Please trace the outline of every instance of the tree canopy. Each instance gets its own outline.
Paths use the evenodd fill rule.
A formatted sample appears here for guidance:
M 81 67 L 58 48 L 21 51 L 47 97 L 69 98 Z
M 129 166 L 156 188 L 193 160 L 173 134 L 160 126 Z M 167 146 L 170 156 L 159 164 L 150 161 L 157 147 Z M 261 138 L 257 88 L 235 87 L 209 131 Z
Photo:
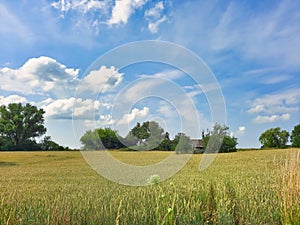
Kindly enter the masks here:
M 202 134 L 203 145 L 207 152 L 214 153 L 218 152 L 222 153 L 227 152 L 235 152 L 237 151 L 236 147 L 237 143 L 237 138 L 230 136 L 229 131 L 229 127 L 216 123 L 214 126 L 212 131 L 208 130 L 207 130 L 206 134 L 204 131 Z
M 0 148 L 5 149 L 23 149 L 29 147 L 37 148 L 35 138 L 42 136 L 46 132 L 46 128 L 44 125 L 44 116 L 45 111 L 34 106 L 28 103 L 24 106 L 20 103 L 12 103 L 7 106 L 4 105 L 0 106 Z
M 292 144 L 292 147 L 300 147 L 300 124 L 296 125 L 292 131 L 290 139 Z
M 165 138 L 164 129 L 160 127 L 160 126 L 157 122 L 153 121 L 147 121 L 142 124 L 138 123 L 133 127 L 125 139 L 128 139 L 127 143 L 128 143 L 139 146 L 146 150 L 154 149 L 158 149 L 159 146 L 164 139 Z
M 83 148 L 89 150 L 97 150 L 112 149 L 116 149 L 124 147 L 124 146 L 121 141 L 121 137 L 117 134 L 117 131 L 113 130 L 110 128 L 98 128 L 100 129 L 96 129 L 93 131 L 89 130 L 82 136 L 80 140 L 83 145 Z
M 275 127 L 277 128 L 271 128 L 267 130 L 260 135 L 259 139 L 260 143 L 261 141 L 262 147 L 275 148 L 285 148 L 288 141 L 289 135 L 288 131 L 284 130 L 281 130 L 280 127 Z

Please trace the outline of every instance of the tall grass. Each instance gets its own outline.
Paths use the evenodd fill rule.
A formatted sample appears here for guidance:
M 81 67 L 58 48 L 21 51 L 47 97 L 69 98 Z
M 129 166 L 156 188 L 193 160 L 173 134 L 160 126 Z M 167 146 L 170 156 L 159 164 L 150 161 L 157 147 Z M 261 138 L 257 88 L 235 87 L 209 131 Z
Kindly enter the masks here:
M 0 153 L 0 162 L 4 162 L 0 168 L 0 224 L 116 224 L 120 225 L 125 224 L 223 224 L 299 224 L 299 150 L 287 150 L 275 150 L 240 152 L 218 155 L 213 163 L 207 170 L 200 172 L 198 166 L 202 155 L 194 155 L 186 166 L 169 180 L 159 183 L 155 181 L 152 185 L 145 187 L 131 187 L 116 184 L 107 180 L 100 176 L 87 165 L 79 152 L 10 152 Z M 113 152 L 114 156 L 125 162 L 129 162 L 136 165 L 145 165 L 156 160 L 165 158 L 168 153 L 160 152 Z M 275 156 L 277 163 L 272 162 Z
M 300 224 L 300 151 L 291 155 L 284 163 L 282 167 L 282 175 L 279 179 L 278 186 L 278 194 L 280 202 L 282 218 L 282 224 Z

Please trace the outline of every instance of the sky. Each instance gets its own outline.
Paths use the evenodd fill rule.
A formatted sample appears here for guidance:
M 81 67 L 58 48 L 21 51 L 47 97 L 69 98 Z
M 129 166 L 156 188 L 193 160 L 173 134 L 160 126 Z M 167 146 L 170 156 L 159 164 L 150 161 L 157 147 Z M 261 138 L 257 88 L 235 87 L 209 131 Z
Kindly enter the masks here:
M 173 137 L 178 132 L 184 132 L 192 138 L 200 138 L 202 130 L 211 129 L 215 122 L 224 123 L 229 127 L 231 135 L 238 138 L 238 147 L 261 147 L 258 138 L 267 128 L 280 127 L 291 132 L 294 126 L 300 123 L 300 1 L 283 1 L 269 0 L 261 1 L 193 0 L 189 1 L 165 0 L 161 1 L 139 0 L 0 0 L 0 105 L 6 105 L 12 102 L 31 103 L 45 110 L 45 122 L 48 135 L 61 145 L 80 148 L 80 138 L 86 130 L 101 127 L 111 127 L 124 136 L 136 123 L 154 119 Z M 198 59 L 201 65 L 194 63 L 193 58 L 184 57 L 186 51 Z M 137 57 L 142 58 L 149 54 L 149 60 L 130 61 Z M 163 45 L 173 46 L 170 50 L 164 51 Z M 151 48 L 151 43 L 158 43 L 159 48 Z M 195 71 L 199 79 L 195 79 L 192 71 Z M 139 46 L 142 42 L 141 49 L 131 47 Z M 179 67 L 184 64 L 191 67 Z M 155 60 L 163 56 L 163 60 Z M 109 58 L 110 53 L 115 56 Z

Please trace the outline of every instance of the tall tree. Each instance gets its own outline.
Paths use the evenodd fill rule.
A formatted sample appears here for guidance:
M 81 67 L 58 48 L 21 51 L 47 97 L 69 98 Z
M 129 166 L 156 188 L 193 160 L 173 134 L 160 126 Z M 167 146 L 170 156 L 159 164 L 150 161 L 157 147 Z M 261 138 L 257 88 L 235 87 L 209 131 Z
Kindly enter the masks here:
M 205 148 L 207 152 L 212 152 L 210 153 L 218 152 L 222 153 L 227 152 L 235 152 L 237 151 L 236 147 L 237 143 L 237 138 L 230 136 L 229 131 L 229 127 L 216 123 L 214 126 L 212 131 L 208 130 L 207 131 L 206 133 L 202 131 L 202 137 L 204 148 Z
M 260 135 L 259 139 L 260 143 L 261 141 L 262 147 L 275 148 L 282 148 L 286 147 L 286 143 L 288 142 L 289 134 L 286 130 L 283 130 L 281 131 L 280 127 L 275 127 L 277 128 L 271 128 L 267 130 Z
M 300 124 L 296 125 L 292 131 L 292 133 L 290 139 L 293 147 L 300 147 Z
M 14 146 L 14 148 L 22 148 L 22 145 L 27 145 L 32 142 L 33 144 L 34 138 L 42 136 L 46 132 L 46 128 L 44 125 L 44 116 L 45 111 L 43 109 L 39 109 L 35 106 L 28 103 L 24 106 L 20 103 L 12 103 L 7 106 L 4 105 L 0 106 L 0 136 L 2 140 L 5 140 L 6 144 L 10 146 Z
M 129 133 L 126 138 L 128 140 L 134 140 L 137 142 L 133 145 L 143 146 L 143 150 L 150 149 L 157 149 L 159 145 L 164 139 L 165 135 L 164 134 L 164 129 L 160 127 L 158 123 L 154 121 L 147 121 L 142 124 L 138 123 L 133 127 Z

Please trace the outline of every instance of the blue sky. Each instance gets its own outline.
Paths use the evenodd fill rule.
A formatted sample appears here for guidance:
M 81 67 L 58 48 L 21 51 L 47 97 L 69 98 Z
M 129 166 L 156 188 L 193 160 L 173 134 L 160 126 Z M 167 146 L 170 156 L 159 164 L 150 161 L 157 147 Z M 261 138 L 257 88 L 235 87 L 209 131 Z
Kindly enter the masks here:
M 212 71 L 224 96 L 226 111 L 226 122 L 234 136 L 238 137 L 239 147 L 260 147 L 258 137 L 266 129 L 278 126 L 289 131 L 300 122 L 300 25 L 300 1 L 231 1 L 197 0 L 193 1 L 107 0 L 24 0 L 16 1 L 0 0 L 0 41 L 1 45 L 0 62 L 0 104 L 7 104 L 11 102 L 29 102 L 45 109 L 46 123 L 49 135 L 60 144 L 75 147 L 80 147 L 79 139 L 85 130 L 101 126 L 117 128 L 123 134 L 138 121 L 154 119 L 173 135 L 180 129 L 195 139 L 201 130 L 205 130 L 213 125 L 211 108 L 206 95 L 215 88 L 210 82 L 196 83 L 186 73 L 170 65 L 156 62 L 144 62 L 121 68 L 113 61 L 108 65 L 99 65 L 95 70 L 87 69 L 97 58 L 120 45 L 143 40 L 155 40 L 172 42 L 190 50 L 199 56 Z M 74 127 L 76 138 L 73 132 L 73 120 L 77 121 Z M 79 84 L 84 90 L 77 92 Z M 199 123 L 192 122 L 196 117 Z M 146 96 L 140 100 L 139 95 Z

